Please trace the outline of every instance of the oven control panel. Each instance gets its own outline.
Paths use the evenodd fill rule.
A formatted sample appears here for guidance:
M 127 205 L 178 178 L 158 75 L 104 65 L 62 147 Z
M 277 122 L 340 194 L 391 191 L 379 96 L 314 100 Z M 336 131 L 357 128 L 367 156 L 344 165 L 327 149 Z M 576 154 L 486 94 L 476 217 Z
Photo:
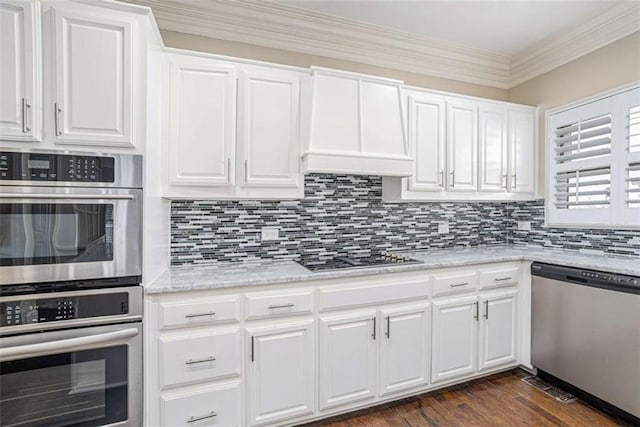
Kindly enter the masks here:
M 15 326 L 39 323 L 63 321 L 95 317 L 125 315 L 129 314 L 129 296 L 127 292 L 91 295 L 56 297 L 31 299 L 26 298 L 18 300 L 0 302 L 0 326 Z
M 0 181 L 41 181 L 64 182 L 114 183 L 114 158 L 105 156 L 76 155 L 44 153 L 9 152 L 1 151 L 0 156 Z

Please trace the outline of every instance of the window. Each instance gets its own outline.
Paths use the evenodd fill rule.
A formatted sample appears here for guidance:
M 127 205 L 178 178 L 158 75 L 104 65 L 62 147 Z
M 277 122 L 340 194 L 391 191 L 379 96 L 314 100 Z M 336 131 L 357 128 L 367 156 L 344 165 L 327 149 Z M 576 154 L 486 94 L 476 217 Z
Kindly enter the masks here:
M 597 226 L 627 228 L 640 227 L 640 88 L 636 87 L 568 108 L 561 108 L 549 113 L 547 133 L 548 137 L 547 218 L 549 224 L 555 226 Z

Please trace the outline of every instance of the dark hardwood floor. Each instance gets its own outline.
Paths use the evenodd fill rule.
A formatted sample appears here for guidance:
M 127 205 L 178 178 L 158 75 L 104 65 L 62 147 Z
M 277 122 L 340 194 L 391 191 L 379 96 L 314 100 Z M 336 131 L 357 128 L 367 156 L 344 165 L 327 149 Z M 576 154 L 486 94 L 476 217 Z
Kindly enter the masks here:
M 459 385 L 344 415 L 339 416 L 305 425 L 309 427 L 387 427 L 404 426 L 408 427 L 421 426 L 461 427 L 474 426 L 561 426 L 602 427 L 624 425 L 579 400 L 563 404 L 520 379 L 530 375 L 520 369 L 516 369 Z

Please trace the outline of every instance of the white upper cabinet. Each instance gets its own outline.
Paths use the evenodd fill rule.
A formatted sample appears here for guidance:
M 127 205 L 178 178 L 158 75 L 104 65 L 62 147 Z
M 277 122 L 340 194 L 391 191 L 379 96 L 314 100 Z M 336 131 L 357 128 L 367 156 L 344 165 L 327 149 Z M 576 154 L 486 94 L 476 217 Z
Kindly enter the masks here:
M 312 96 L 307 146 L 303 156 L 306 172 L 373 174 L 385 176 L 409 176 L 412 172 L 413 160 L 409 152 L 405 134 L 404 112 L 402 106 L 402 82 L 393 80 L 327 69 L 312 67 Z
M 40 69 L 41 65 L 40 42 L 40 12 L 39 3 L 33 1 L 11 0 L 3 0 L 0 5 L 0 139 L 4 140 L 25 141 L 38 141 L 41 137 L 41 90 Z
M 239 181 L 243 187 L 284 187 L 297 188 L 302 185 L 302 177 L 299 172 L 300 132 L 299 122 L 300 100 L 300 73 L 281 71 L 244 71 L 240 73 L 239 98 L 239 107 L 238 148 L 239 158 L 242 162 L 242 174 Z
M 138 58 L 140 54 L 136 42 L 136 20 L 127 13 L 98 8 L 52 3 L 54 25 L 54 90 L 53 121 L 54 139 L 56 143 L 134 148 L 136 144 L 137 108 L 137 89 L 139 71 Z
M 414 173 L 408 178 L 384 177 L 383 182 L 383 197 L 384 201 L 473 200 L 527 200 L 535 198 L 536 180 L 536 132 L 537 114 L 534 108 L 501 102 L 460 97 L 411 88 L 406 90 L 408 110 L 408 131 L 411 150 L 415 158 Z
M 444 191 L 445 187 L 445 158 L 446 144 L 445 140 L 446 112 L 445 101 L 440 97 L 417 94 L 408 96 L 409 137 L 411 149 L 415 158 L 414 169 L 412 176 L 408 178 L 408 190 Z
M 537 142 L 535 137 L 536 133 L 536 120 L 535 111 L 527 110 L 522 111 L 516 110 L 509 110 L 508 115 L 509 165 L 510 163 L 509 176 L 509 191 L 517 193 L 521 193 L 534 194 L 536 185 L 536 162 Z
M 169 186 L 231 186 L 234 182 L 235 150 L 236 79 L 236 67 L 213 64 L 206 59 L 181 55 L 170 55 L 168 118 L 168 156 Z
M 477 105 L 472 102 L 449 100 L 447 104 L 447 125 L 448 174 L 447 191 L 475 191 L 477 187 Z
M 305 74 L 299 71 L 219 60 L 211 55 L 173 50 L 168 55 L 168 101 L 165 107 L 165 120 L 168 128 L 166 141 L 165 160 L 168 176 L 164 196 L 171 198 L 282 199 L 301 198 L 303 194 L 303 179 L 300 156 L 300 115 L 302 95 L 302 80 Z
M 479 191 L 501 192 L 507 190 L 508 151 L 507 130 L 508 118 L 506 109 L 499 107 L 488 105 L 481 105 L 479 111 Z

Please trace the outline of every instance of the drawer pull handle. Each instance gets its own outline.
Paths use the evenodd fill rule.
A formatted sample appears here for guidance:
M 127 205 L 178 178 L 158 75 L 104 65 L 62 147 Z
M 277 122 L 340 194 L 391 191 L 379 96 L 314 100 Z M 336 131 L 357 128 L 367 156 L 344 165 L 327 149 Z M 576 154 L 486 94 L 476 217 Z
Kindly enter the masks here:
M 494 280 L 497 282 L 505 281 L 510 280 L 513 278 L 511 277 L 505 277 L 501 278 L 495 278 Z
M 468 282 L 461 282 L 463 283 L 451 284 L 450 283 L 450 287 L 454 288 L 457 287 L 465 286 L 469 284 Z
M 289 308 L 294 307 L 294 304 L 292 303 L 287 303 L 289 304 L 277 305 L 270 305 L 269 304 L 268 309 L 272 309 Z
M 217 313 L 213 312 L 208 312 L 204 313 L 199 313 L 193 314 L 195 313 L 190 313 L 185 315 L 185 318 L 192 318 L 209 316 L 213 316 Z
M 217 416 L 217 413 L 215 411 L 211 411 L 210 413 L 205 415 L 199 416 L 191 416 L 187 421 L 188 423 L 192 423 L 198 421 L 215 417 Z
M 196 364 L 209 362 L 216 361 L 216 358 L 212 356 L 210 356 L 210 357 L 202 359 L 195 359 L 197 360 L 190 359 L 185 362 L 186 365 L 191 365 Z

